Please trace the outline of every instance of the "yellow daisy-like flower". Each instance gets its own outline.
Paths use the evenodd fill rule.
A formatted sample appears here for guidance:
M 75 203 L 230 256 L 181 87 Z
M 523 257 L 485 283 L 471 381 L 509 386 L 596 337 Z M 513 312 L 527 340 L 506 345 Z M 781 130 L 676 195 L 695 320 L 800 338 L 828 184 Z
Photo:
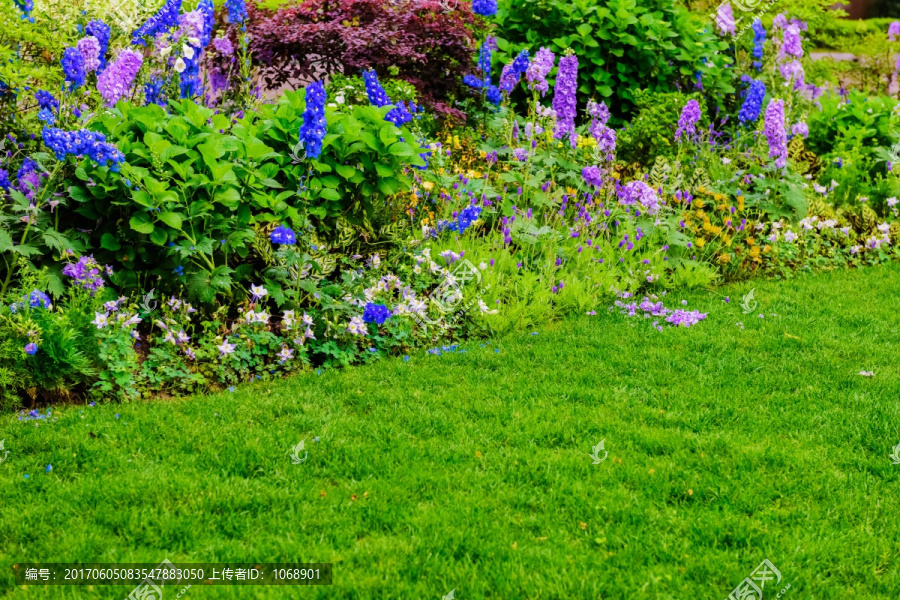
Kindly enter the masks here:
M 738 211 L 743 212 L 745 207 L 743 195 L 739 195 L 737 198 L 738 206 Z
M 722 264 L 725 264 L 730 262 L 731 258 L 730 254 L 724 253 L 718 257 L 718 261 Z
M 434 183 L 431 181 L 426 181 L 422 183 L 422 187 L 427 191 L 431 191 L 434 187 Z
M 698 238 L 695 240 L 695 244 L 697 247 L 702 249 L 705 245 L 707 241 L 703 238 Z

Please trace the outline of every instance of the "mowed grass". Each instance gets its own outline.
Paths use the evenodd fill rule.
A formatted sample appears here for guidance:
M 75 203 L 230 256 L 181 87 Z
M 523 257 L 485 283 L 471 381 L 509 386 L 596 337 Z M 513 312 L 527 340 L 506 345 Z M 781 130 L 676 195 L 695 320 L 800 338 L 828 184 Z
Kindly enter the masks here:
M 367 366 L 239 387 L 235 392 L 179 400 L 55 408 L 52 421 L 25 422 L 3 415 L 1 434 L 10 455 L 0 466 L 0 594 L 5 598 L 125 598 L 132 587 L 14 587 L 11 566 L 23 561 L 92 562 L 332 562 L 335 584 L 324 588 L 192 586 L 181 598 L 257 598 L 438 599 L 455 588 L 455 599 L 722 599 L 767 558 L 784 576 L 779 587 L 766 587 L 766 600 L 790 583 L 783 599 L 897 599 L 900 595 L 900 467 L 888 454 L 900 441 L 900 265 L 886 267 L 804 276 L 788 282 L 761 281 L 668 297 L 666 304 L 709 311 L 708 319 L 692 329 L 653 330 L 645 320 L 629 319 L 606 310 L 504 339 L 469 343 L 466 352 L 387 359 Z M 753 286 L 760 307 L 744 316 L 737 301 Z M 288 452 L 303 439 L 310 453 L 305 463 L 293 465 Z M 609 455 L 596 465 L 589 453 L 603 439 Z

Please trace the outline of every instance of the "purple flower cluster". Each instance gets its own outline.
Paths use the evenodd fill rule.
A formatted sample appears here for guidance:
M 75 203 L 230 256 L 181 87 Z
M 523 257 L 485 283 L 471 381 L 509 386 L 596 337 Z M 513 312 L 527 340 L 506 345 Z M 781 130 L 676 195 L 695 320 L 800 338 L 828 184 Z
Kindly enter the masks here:
M 552 106 L 557 115 L 556 129 L 553 136 L 557 139 L 561 139 L 569 135 L 573 149 L 577 142 L 577 136 L 575 130 L 575 118 L 577 110 L 576 99 L 578 63 L 577 57 L 573 54 L 561 58 L 557 77 Z
M 889 25 L 888 32 L 888 38 L 890 42 L 900 39 L 900 21 L 894 21 Z
M 385 119 L 399 127 L 413 119 L 413 116 L 407 107 L 403 102 L 400 102 L 385 115 Z
M 163 34 L 167 32 L 178 24 L 182 0 L 167 0 L 166 4 L 156 13 L 149 18 L 136 30 L 132 34 L 132 44 L 137 45 L 146 46 L 145 37 L 155 37 L 159 34 Z
M 795 136 L 799 135 L 805 138 L 809 136 L 809 128 L 807 124 L 803 122 L 798 122 L 792 126 L 792 134 Z
M 85 289 L 91 292 L 92 296 L 98 290 L 104 287 L 104 282 L 101 274 L 102 268 L 92 256 L 83 256 L 74 264 L 68 264 L 62 269 L 63 274 L 73 279 L 77 282 Z
M 83 57 L 84 68 L 86 72 L 91 72 L 95 71 L 99 68 L 101 47 L 98 39 L 92 36 L 88 36 L 79 40 L 76 45 L 77 50 Z
M 602 187 L 603 183 L 603 170 L 596 166 L 587 166 L 582 171 L 582 176 L 585 182 L 589 185 L 598 188 Z
M 4 190 L 8 190 L 13 186 L 9 178 L 9 173 L 4 169 L 0 168 L 0 189 Z
M 527 50 L 523 50 L 512 63 L 505 65 L 502 71 L 499 85 L 500 89 L 507 93 L 511 93 L 518 83 L 520 76 L 527 71 L 529 64 L 529 55 Z
M 282 225 L 273 230 L 270 235 L 270 239 L 272 243 L 283 245 L 292 245 L 296 244 L 296 236 L 294 231 L 287 227 Z
M 779 168 L 785 167 L 787 163 L 787 136 L 785 130 L 785 123 L 784 102 L 781 100 L 770 100 L 765 116 L 765 123 L 764 134 L 767 139 L 770 148 L 769 157 L 777 160 L 775 165 Z
M 745 100 L 738 114 L 739 121 L 743 124 L 756 123 L 760 115 L 762 106 L 766 93 L 766 87 L 764 82 L 760 80 L 753 80 L 751 84 Z
M 99 65 L 96 71 L 101 72 L 107 67 L 106 54 L 108 50 L 110 35 L 110 27 L 99 20 L 92 20 L 85 28 L 85 33 L 97 39 L 99 43 Z
M 780 66 L 780 71 L 782 76 L 786 80 L 786 84 L 794 89 L 799 89 L 805 86 L 805 72 L 800 62 L 795 60 L 784 64 Z
M 65 49 L 61 63 L 65 79 L 70 85 L 70 89 L 74 89 L 84 84 L 86 76 L 85 63 L 84 58 L 77 48 L 71 47 Z
M 804 55 L 802 43 L 799 26 L 791 24 L 784 30 L 782 46 L 780 52 L 780 57 L 789 56 L 800 58 Z
M 225 6 L 228 12 L 227 21 L 228 23 L 235 24 L 244 22 L 247 18 L 247 14 L 245 2 L 244 0 L 225 0 Z
M 38 308 L 49 309 L 52 305 L 50 297 L 44 292 L 38 290 L 34 290 L 24 299 L 31 308 Z
M 26 157 L 17 174 L 18 190 L 25 195 L 28 200 L 33 200 L 35 192 L 42 187 L 42 181 L 46 174 L 42 172 L 39 165 L 32 158 Z
M 223 56 L 231 56 L 234 52 L 234 48 L 232 43 L 230 39 L 226 37 L 218 37 L 212 40 L 212 46 L 217 52 Z
M 630 303 L 625 303 L 621 301 L 616 301 L 615 306 L 621 309 L 621 314 L 632 317 L 636 316 L 640 313 L 645 317 L 663 317 L 666 322 L 677 327 L 690 327 L 707 318 L 707 313 L 702 313 L 698 311 L 690 311 L 679 309 L 667 309 L 661 301 L 653 302 L 645 296 L 641 303 L 634 302 Z M 664 329 L 654 321 L 653 326 L 660 331 Z
M 472 0 L 472 9 L 474 13 L 486 17 L 493 17 L 497 12 L 497 0 Z
M 526 75 L 526 79 L 532 89 L 540 91 L 542 97 L 549 89 L 549 84 L 546 78 L 555 63 L 555 56 L 553 52 L 543 47 L 542 46 L 527 68 Z
M 367 323 L 381 325 L 392 316 L 391 312 L 385 305 L 381 304 L 367 303 L 362 316 L 363 321 Z
M 627 184 L 618 188 L 617 192 L 620 204 L 628 206 L 638 204 L 648 215 L 655 215 L 661 210 L 660 199 L 657 191 L 652 188 L 643 181 L 638 180 Z
M 617 135 L 615 130 L 606 125 L 610 116 L 610 112 L 604 101 L 598 104 L 592 101 L 588 105 L 588 112 L 591 116 L 592 120 L 589 126 L 589 131 L 591 135 L 597 142 L 598 150 L 606 154 L 606 160 L 612 162 L 614 158 L 617 140 Z
M 719 31 L 722 35 L 734 35 L 736 32 L 736 25 L 732 7 L 730 3 L 726 1 L 719 6 L 716 17 L 716 24 Z
M 105 99 L 107 106 L 112 107 L 120 100 L 129 94 L 132 86 L 143 61 L 143 55 L 130 49 L 125 49 L 119 55 L 115 61 L 98 76 L 97 88 L 101 95 Z
M 696 127 L 701 117 L 701 110 L 698 101 L 692 99 L 687 102 L 681 114 L 675 136 L 676 141 L 680 141 L 682 137 L 686 135 L 689 139 L 694 138 L 697 133 Z
M 306 89 L 306 105 L 303 115 L 303 123 L 300 129 L 300 140 L 303 142 L 307 158 L 318 159 L 321 153 L 322 143 L 326 133 L 327 125 L 325 114 L 326 93 L 323 82 L 319 81 L 308 85 Z
M 46 127 L 43 130 L 43 140 L 45 145 L 55 153 L 57 160 L 64 160 L 67 155 L 86 156 L 102 166 L 110 161 L 112 170 L 117 171 L 120 163 L 124 161 L 124 156 L 113 144 L 106 142 L 105 136 L 101 133 L 86 130 L 72 131 L 64 131 L 58 128 Z

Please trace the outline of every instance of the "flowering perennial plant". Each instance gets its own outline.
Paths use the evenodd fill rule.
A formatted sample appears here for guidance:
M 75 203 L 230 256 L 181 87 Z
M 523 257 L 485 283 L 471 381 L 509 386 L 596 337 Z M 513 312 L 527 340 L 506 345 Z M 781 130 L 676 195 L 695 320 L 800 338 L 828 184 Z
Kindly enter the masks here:
M 325 113 L 326 94 L 323 82 L 315 82 L 308 85 L 306 89 L 306 107 L 303 114 L 303 123 L 300 130 L 300 139 L 303 143 L 308 158 L 317 159 L 321 155 L 322 144 L 327 128 Z

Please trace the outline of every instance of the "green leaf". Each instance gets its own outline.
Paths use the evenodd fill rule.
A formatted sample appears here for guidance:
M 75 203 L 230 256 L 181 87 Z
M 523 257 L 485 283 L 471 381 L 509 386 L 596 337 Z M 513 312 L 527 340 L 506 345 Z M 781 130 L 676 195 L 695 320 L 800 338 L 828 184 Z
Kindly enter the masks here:
M 181 214 L 169 211 L 165 211 L 167 212 L 162 212 L 158 215 L 158 219 L 167 225 L 177 230 L 181 230 L 182 226 L 183 218 Z
M 113 234 L 109 233 L 104 233 L 101 238 L 101 247 L 105 249 L 113 251 L 117 251 L 121 249 L 121 245 Z
M 164 228 L 156 227 L 150 234 L 150 240 L 155 244 L 159 246 L 165 245 L 168 241 L 168 236 Z
M 144 213 L 139 213 L 133 216 L 132 216 L 129 222 L 131 228 L 136 231 L 143 234 L 150 234 L 155 228 L 148 215 Z
M 412 156 L 416 154 L 416 153 L 412 146 L 404 142 L 398 142 L 390 146 L 389 150 L 390 154 L 397 156 Z

